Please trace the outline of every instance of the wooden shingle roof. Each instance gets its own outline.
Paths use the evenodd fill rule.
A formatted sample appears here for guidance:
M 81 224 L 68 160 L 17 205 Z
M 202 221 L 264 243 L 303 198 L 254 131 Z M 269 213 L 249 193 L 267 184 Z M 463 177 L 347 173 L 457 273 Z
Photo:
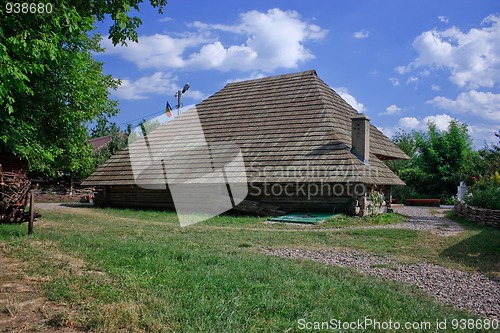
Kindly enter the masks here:
M 215 168 L 228 162 L 224 156 L 234 155 L 234 150 L 241 150 L 246 169 L 242 172 L 237 168 L 227 168 L 227 177 L 249 182 L 341 182 L 396 185 L 405 184 L 380 160 L 387 159 L 408 159 L 408 156 L 374 126 L 370 126 L 370 161 L 368 165 L 363 164 L 351 151 L 351 118 L 359 113 L 318 77 L 315 71 L 295 73 L 227 84 L 223 89 L 198 104 L 195 109 L 190 110 L 148 135 L 148 144 L 159 153 L 168 151 L 170 157 L 159 162 L 154 166 L 146 168 L 141 176 L 141 180 L 153 184 L 163 177 L 165 169 L 174 170 L 183 169 L 177 174 L 169 172 L 169 182 L 178 177 L 180 182 L 186 181 L 185 176 L 189 172 L 193 177 L 187 181 L 202 182 L 211 182 L 210 168 L 202 166 L 210 165 Z M 128 152 L 133 150 L 136 164 L 138 155 L 144 166 L 151 162 L 151 157 L 136 143 L 132 143 L 129 147 L 117 153 L 94 173 L 85 180 L 84 185 L 136 185 Z M 210 154 L 206 154 L 194 138 L 199 134 L 192 125 L 193 117 L 199 117 L 205 140 L 210 146 Z

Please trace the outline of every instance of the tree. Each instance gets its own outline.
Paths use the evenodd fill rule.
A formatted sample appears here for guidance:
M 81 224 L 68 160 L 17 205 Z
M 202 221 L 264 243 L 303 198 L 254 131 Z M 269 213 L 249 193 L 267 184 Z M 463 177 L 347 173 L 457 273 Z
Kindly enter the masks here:
M 103 164 L 114 154 L 118 151 L 126 147 L 128 142 L 128 135 L 122 132 L 119 127 L 115 122 L 111 122 L 104 117 L 100 117 L 96 122 L 96 126 L 91 130 L 90 136 L 93 138 L 97 138 L 107 136 L 111 136 L 110 140 L 105 146 L 100 148 L 93 152 L 93 166 L 91 171 L 93 171 L 98 167 Z
M 129 131 L 128 136 L 128 140 L 130 143 L 135 141 L 138 139 L 146 136 L 161 126 L 162 124 L 159 120 L 155 119 L 149 120 L 143 119 L 133 131 L 130 126 L 128 130 Z
M 500 129 L 499 131 L 495 133 L 495 135 L 499 140 L 498 144 L 492 144 L 492 150 L 493 150 L 500 153 Z
M 477 163 L 476 170 L 477 174 L 486 178 L 492 178 L 496 179 L 500 181 L 500 141 L 499 144 L 495 144 L 487 145 L 486 142 L 484 147 L 478 151 L 479 159 Z M 500 131 L 494 134 L 496 137 L 500 138 Z
M 137 41 L 136 29 L 141 23 L 140 18 L 129 16 L 131 9 L 137 9 L 142 0 L 54 0 L 52 14 L 28 13 L 8 13 L 4 4 L 0 9 L 0 147 L 28 161 L 31 170 L 50 175 L 61 172 L 85 175 L 92 166 L 92 150 L 86 143 L 88 139 L 87 124 L 100 117 L 114 115 L 117 111 L 117 104 L 109 99 L 109 89 L 116 89 L 120 82 L 102 73 L 102 64 L 92 59 L 92 52 L 102 52 L 99 46 L 100 36 L 92 33 L 96 19 L 101 21 L 109 14 L 113 22 L 109 31 L 113 44 L 124 43 L 128 40 Z M 167 0 L 150 0 L 151 4 L 161 12 Z
M 427 132 L 398 133 L 393 139 L 395 143 L 400 146 L 412 159 L 399 164 L 388 164 L 408 186 L 416 190 L 419 194 L 437 196 L 450 196 L 455 194 L 456 188 L 460 181 L 475 173 L 479 154 L 474 151 L 471 138 L 468 133 L 467 126 L 456 121 L 451 121 L 447 131 L 439 131 L 434 123 L 429 123 Z
M 410 168 L 414 163 L 417 152 L 417 149 L 415 137 L 413 133 L 408 133 L 401 129 L 393 135 L 392 140 L 394 143 L 410 157 L 410 160 L 390 160 L 386 162 L 386 163 L 392 171 L 399 175 L 399 172 L 404 169 Z
M 101 137 L 115 134 L 121 132 L 120 127 L 114 122 L 110 122 L 105 116 L 101 116 L 96 119 L 96 124 L 90 131 L 90 137 L 93 138 L 97 138 Z

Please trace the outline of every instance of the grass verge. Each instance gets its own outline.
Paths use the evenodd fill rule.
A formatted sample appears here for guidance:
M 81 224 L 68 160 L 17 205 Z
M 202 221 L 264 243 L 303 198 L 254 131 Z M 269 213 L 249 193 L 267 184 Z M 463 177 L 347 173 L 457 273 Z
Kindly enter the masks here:
M 298 320 L 303 319 L 309 322 L 337 319 L 350 322 L 368 316 L 379 321 L 429 321 L 475 317 L 437 304 L 414 286 L 360 275 L 349 269 L 323 265 L 310 261 L 290 260 L 266 256 L 258 251 L 263 247 L 283 247 L 316 249 L 351 248 L 381 255 L 392 255 L 413 260 L 428 260 L 466 269 L 487 269 L 488 261 L 478 266 L 466 261 L 458 262 L 458 257 L 440 256 L 449 246 L 468 240 L 467 236 L 438 241 L 430 234 L 411 230 L 385 229 L 350 229 L 334 230 L 308 229 L 266 224 L 262 218 L 225 216 L 185 228 L 180 228 L 174 213 L 105 209 L 73 209 L 68 211 L 46 212 L 37 224 L 33 237 L 25 238 L 25 226 L 0 226 L 0 238 L 7 244 L 8 252 L 30 263 L 28 274 L 45 278 L 45 292 L 51 300 L 69 304 L 79 309 L 78 324 L 85 330 L 112 332 L 120 330 L 158 332 L 293 332 L 298 331 Z

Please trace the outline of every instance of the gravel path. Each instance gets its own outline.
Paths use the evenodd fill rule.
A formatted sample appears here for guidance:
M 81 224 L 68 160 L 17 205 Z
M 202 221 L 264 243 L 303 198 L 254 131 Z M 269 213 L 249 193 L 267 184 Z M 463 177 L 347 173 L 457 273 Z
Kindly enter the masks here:
M 393 208 L 395 212 L 407 217 L 405 222 L 387 225 L 365 226 L 350 226 L 327 228 L 310 228 L 311 225 L 291 223 L 289 224 L 295 227 L 294 229 L 276 229 L 276 231 L 294 231 L 301 232 L 304 230 L 321 232 L 328 231 L 336 231 L 350 229 L 407 229 L 412 230 L 427 231 L 437 235 L 447 237 L 456 235 L 462 232 L 464 229 L 457 223 L 444 217 L 445 213 L 450 209 L 440 208 L 397 206 Z M 269 223 L 284 224 L 281 222 L 267 222 Z M 297 228 L 301 226 L 304 228 Z
M 296 259 L 311 259 L 322 263 L 353 268 L 358 271 L 367 274 L 413 284 L 417 286 L 434 297 L 437 301 L 446 304 L 452 305 L 458 308 L 472 311 L 479 315 L 494 319 L 500 319 L 500 281 L 491 279 L 481 274 L 470 274 L 459 270 L 449 269 L 433 264 L 426 263 L 408 264 L 402 264 L 389 257 L 380 257 L 357 251 L 314 251 L 287 249 L 261 249 L 265 254 Z M 428 231 L 441 236 L 452 236 L 464 231 L 460 225 L 444 217 L 445 209 L 422 207 L 395 207 L 396 212 L 408 217 L 407 221 L 398 224 L 370 227 L 365 228 L 395 228 Z
M 384 226 L 379 226 L 382 228 L 394 228 L 429 231 L 440 236 L 453 236 L 458 234 L 463 231 L 463 228 L 457 223 L 444 217 L 444 213 L 448 210 L 439 208 L 405 206 L 399 207 L 395 206 L 394 209 L 395 212 L 408 217 L 407 221 L 402 223 Z
M 308 259 L 317 261 L 321 263 L 353 268 L 360 272 L 375 276 L 409 283 L 417 286 L 434 297 L 439 302 L 451 305 L 461 309 L 470 310 L 481 316 L 493 319 L 500 319 L 500 281 L 496 281 L 479 274 L 472 274 L 427 263 L 409 264 L 401 264 L 391 258 L 375 256 L 357 251 L 314 251 L 291 249 L 270 249 L 264 248 L 263 252 L 270 255 L 296 259 Z

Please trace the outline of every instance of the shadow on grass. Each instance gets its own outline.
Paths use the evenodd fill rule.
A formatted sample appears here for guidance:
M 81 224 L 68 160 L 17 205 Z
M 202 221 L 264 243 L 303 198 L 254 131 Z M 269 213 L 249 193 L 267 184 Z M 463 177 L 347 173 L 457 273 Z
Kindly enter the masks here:
M 483 273 L 495 277 L 500 278 L 500 230 L 494 227 L 482 226 L 463 218 L 456 216 L 454 212 L 450 212 L 447 217 L 461 224 L 464 228 L 469 236 L 464 238 L 440 253 L 441 256 L 463 264 L 471 268 L 479 270 Z

